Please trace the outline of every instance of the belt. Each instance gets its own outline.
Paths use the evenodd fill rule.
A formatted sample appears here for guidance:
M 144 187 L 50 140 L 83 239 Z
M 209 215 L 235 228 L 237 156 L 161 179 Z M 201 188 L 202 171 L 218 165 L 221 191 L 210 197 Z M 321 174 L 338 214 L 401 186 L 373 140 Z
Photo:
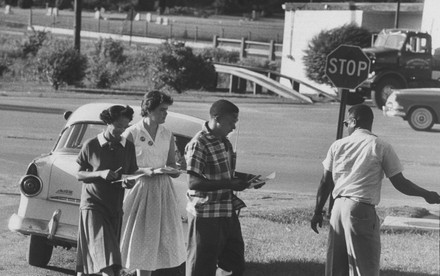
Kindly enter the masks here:
M 341 198 L 346 198 L 356 202 L 360 203 L 374 207 L 375 207 L 375 205 L 368 203 L 357 200 L 357 198 L 349 196 L 345 196 L 339 195 L 334 199 Z

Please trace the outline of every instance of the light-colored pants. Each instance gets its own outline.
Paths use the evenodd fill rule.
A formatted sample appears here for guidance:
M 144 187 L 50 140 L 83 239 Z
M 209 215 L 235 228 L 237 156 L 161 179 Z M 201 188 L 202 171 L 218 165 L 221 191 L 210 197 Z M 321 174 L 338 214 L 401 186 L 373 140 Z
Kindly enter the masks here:
M 349 198 L 344 197 L 340 197 L 335 200 L 331 215 L 326 267 L 326 276 L 378 276 L 380 269 L 380 253 L 381 249 L 380 240 L 380 222 L 373 205 L 357 202 Z

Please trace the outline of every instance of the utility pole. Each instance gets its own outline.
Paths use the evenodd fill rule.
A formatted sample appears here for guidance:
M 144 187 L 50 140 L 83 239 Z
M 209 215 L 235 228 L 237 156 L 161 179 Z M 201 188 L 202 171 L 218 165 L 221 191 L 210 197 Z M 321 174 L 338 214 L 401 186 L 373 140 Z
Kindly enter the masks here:
M 399 23 L 400 7 L 400 2 L 402 1 L 398 0 L 397 1 L 397 7 L 395 17 L 394 28 L 397 28 L 395 29 L 399 28 Z
M 81 20 L 82 4 L 82 0 L 75 0 L 74 5 L 75 14 L 74 27 L 74 47 L 79 53 L 80 51 L 80 45 L 81 37 L 80 39 L 81 25 Z

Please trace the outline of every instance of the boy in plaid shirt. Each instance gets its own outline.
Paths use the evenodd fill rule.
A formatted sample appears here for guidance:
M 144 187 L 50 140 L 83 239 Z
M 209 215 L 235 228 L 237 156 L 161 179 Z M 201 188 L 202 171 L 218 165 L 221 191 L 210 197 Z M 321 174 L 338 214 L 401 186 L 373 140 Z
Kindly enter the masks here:
M 206 122 L 203 128 L 188 144 L 185 151 L 189 185 L 187 210 L 189 219 L 188 223 L 189 231 L 186 271 L 187 276 L 243 275 L 244 269 L 244 244 L 242 236 L 240 223 L 237 216 L 236 211 L 245 206 L 243 202 L 234 195 L 232 191 L 242 191 L 250 185 L 246 180 L 233 177 L 236 157 L 227 135 L 234 130 L 237 122 L 239 110 L 237 106 L 226 100 L 218 100 L 211 105 L 210 112 L 210 120 Z

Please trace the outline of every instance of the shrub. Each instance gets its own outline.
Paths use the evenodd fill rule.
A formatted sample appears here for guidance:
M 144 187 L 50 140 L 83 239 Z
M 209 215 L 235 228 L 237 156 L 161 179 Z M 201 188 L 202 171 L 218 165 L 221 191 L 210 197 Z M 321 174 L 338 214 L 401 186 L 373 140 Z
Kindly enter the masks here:
M 95 55 L 98 56 L 98 55 L 105 59 L 109 60 L 110 62 L 118 64 L 122 64 L 126 59 L 126 57 L 124 54 L 124 47 L 122 43 L 122 42 L 111 39 L 112 38 L 104 39 L 100 38 L 95 44 Z
M 32 2 L 34 1 L 30 0 L 18 0 L 18 6 L 22 9 L 28 9 L 32 7 Z
M 73 43 L 63 40 L 52 40 L 47 43 L 44 43 L 43 47 L 38 52 L 36 58 L 37 71 L 41 79 L 46 79 L 56 91 L 62 85 L 71 85 L 78 84 L 83 80 L 87 66 L 87 58 L 72 47 Z
M 212 48 L 205 48 L 201 51 L 200 55 L 201 55 L 203 59 L 207 60 L 208 59 L 213 62 L 222 63 L 230 63 L 234 64 L 238 62 L 240 59 L 240 53 L 237 51 L 228 51 L 220 48 L 216 48 L 210 47 Z
M 4 74 L 5 73 L 9 70 L 9 63 L 7 59 L 5 58 L 0 58 L 0 76 L 1 78 Z
M 190 47 L 186 47 L 183 42 L 163 43 L 159 48 L 157 54 L 152 63 L 153 80 L 157 89 L 165 86 L 169 86 L 177 92 L 181 94 L 184 90 L 193 89 L 205 89 L 210 90 L 215 87 L 216 77 L 215 68 L 209 60 L 205 60 L 201 55 L 195 55 Z
M 94 45 L 94 49 L 89 60 L 89 66 L 86 73 L 86 77 L 91 82 L 94 87 L 101 88 L 109 88 L 115 84 L 125 81 L 128 77 L 124 76 L 127 71 L 125 63 L 126 57 L 124 54 L 124 48 L 121 42 L 115 41 L 111 39 L 99 39 Z
M 26 41 L 22 44 L 21 48 L 23 55 L 23 56 L 27 56 L 29 54 L 35 56 L 39 50 L 42 46 L 44 42 L 48 37 L 47 33 L 43 31 L 35 31 L 32 27 L 32 34 L 28 35 L 27 36 L 27 41 Z
M 353 24 L 349 24 L 336 28 L 330 30 L 322 31 L 310 41 L 308 48 L 305 51 L 305 55 L 303 59 L 307 77 L 319 83 L 332 84 L 325 75 L 325 70 L 326 58 L 328 54 L 342 44 L 354 45 L 362 47 L 368 47 L 371 43 L 371 33 L 366 29 Z
M 252 67 L 270 70 L 275 71 L 279 71 L 280 67 L 279 63 L 275 61 L 270 61 L 269 59 L 263 58 L 259 58 L 247 57 L 249 58 L 245 58 L 238 62 L 239 65 L 243 66 Z

